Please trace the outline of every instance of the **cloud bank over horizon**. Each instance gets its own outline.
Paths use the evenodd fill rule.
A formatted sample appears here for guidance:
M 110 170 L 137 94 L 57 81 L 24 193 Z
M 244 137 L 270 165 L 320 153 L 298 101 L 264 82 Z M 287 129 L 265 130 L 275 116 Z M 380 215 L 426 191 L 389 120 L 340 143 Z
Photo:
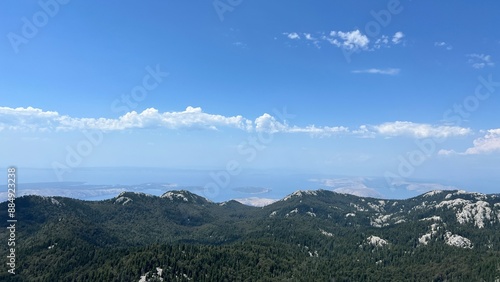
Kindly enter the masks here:
M 11 131 L 60 132 L 78 130 L 118 131 L 138 129 L 150 129 L 161 128 L 169 130 L 185 129 L 218 130 L 225 128 L 231 128 L 249 132 L 284 133 L 304 133 L 316 136 L 351 135 L 361 137 L 374 137 L 378 136 L 389 137 L 434 138 L 446 138 L 460 136 L 466 136 L 472 133 L 471 129 L 458 126 L 438 125 L 405 121 L 396 121 L 373 125 L 364 124 L 355 129 L 350 129 L 345 126 L 317 126 L 313 124 L 305 126 L 289 125 L 287 120 L 281 121 L 276 117 L 266 113 L 252 120 L 239 115 L 235 116 L 226 116 L 218 114 L 212 114 L 204 112 L 201 107 L 188 106 L 184 111 L 170 112 L 160 112 L 154 108 L 148 108 L 141 112 L 131 111 L 116 118 L 81 118 L 62 115 L 55 111 L 45 111 L 39 108 L 27 107 L 12 108 L 8 107 L 0 107 L 0 131 Z

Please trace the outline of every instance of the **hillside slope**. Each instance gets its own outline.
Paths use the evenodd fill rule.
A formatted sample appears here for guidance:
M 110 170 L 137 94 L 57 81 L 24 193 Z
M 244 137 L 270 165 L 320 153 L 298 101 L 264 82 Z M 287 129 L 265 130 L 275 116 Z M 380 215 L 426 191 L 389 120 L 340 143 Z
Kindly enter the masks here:
M 16 200 L 18 222 L 16 228 L 18 263 L 16 281 L 97 281 L 120 281 L 166 279 L 165 281 L 237 281 L 242 280 L 257 281 L 260 276 L 263 281 L 304 280 L 314 274 L 321 281 L 332 279 L 343 281 L 375 280 L 442 281 L 449 279 L 456 281 L 494 281 L 500 277 L 500 196 L 460 191 L 434 191 L 406 200 L 384 200 L 360 197 L 323 190 L 311 191 L 297 191 L 277 202 L 262 208 L 245 206 L 235 201 L 215 203 L 187 191 L 169 191 L 158 197 L 140 193 L 124 192 L 112 199 L 101 201 L 84 201 L 59 197 L 24 196 Z M 8 205 L 4 202 L 0 204 L 0 210 L 5 213 Z M 8 234 L 2 232 L 0 240 L 6 242 Z M 1 274 L 0 279 L 6 278 L 10 274 Z M 2 250 L 7 251 L 5 243 Z

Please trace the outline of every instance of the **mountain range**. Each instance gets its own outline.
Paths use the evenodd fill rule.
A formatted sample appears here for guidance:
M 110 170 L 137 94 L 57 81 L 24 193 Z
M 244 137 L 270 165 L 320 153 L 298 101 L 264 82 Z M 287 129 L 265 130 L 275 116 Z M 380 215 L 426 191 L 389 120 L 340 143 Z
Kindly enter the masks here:
M 17 222 L 16 229 L 16 247 L 17 263 L 16 276 L 3 271 L 0 280 L 9 279 L 13 281 L 470 281 L 500 281 L 500 194 L 472 193 L 460 190 L 435 190 L 410 199 L 391 200 L 363 197 L 323 190 L 297 191 L 274 203 L 263 207 L 250 207 L 233 200 L 220 203 L 215 203 L 186 190 L 173 190 L 157 196 L 133 192 L 123 192 L 111 199 L 99 201 L 86 201 L 62 197 L 25 196 L 16 199 Z M 0 208 L 6 219 L 7 202 L 2 202 Z M 0 241 L 7 242 L 9 234 L 2 232 Z M 7 252 L 7 244 L 3 244 L 2 251 Z M 9 226 L 4 220 L 3 229 Z

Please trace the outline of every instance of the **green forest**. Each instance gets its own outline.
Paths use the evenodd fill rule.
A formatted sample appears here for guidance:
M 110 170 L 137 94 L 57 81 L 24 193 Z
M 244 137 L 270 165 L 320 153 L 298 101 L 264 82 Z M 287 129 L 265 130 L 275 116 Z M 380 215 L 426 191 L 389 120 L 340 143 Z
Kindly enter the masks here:
M 0 281 L 140 281 L 176 281 L 498 281 L 500 277 L 500 225 L 495 208 L 500 200 L 495 194 L 476 201 L 477 195 L 444 195 L 422 196 L 402 201 L 362 198 L 320 190 L 313 193 L 295 193 L 286 199 L 262 208 L 245 206 L 237 202 L 214 203 L 186 191 L 176 191 L 181 197 L 156 197 L 134 193 L 124 193 L 113 199 L 102 201 L 86 201 L 57 197 L 26 196 L 18 199 L 18 234 L 16 275 L 9 274 L 5 266 L 0 277 Z M 477 212 L 469 222 L 460 223 L 455 214 L 467 212 L 467 206 L 445 206 L 455 198 L 492 207 L 490 217 L 483 228 L 477 228 Z M 450 244 L 450 234 L 458 234 L 454 238 L 469 238 L 471 246 L 465 248 Z M 424 245 L 421 238 L 431 230 L 435 230 Z M 380 217 L 387 219 L 382 226 L 373 223 Z M 381 238 L 380 242 L 371 242 L 369 238 Z M 7 237 L 2 233 L 1 241 L 6 242 Z

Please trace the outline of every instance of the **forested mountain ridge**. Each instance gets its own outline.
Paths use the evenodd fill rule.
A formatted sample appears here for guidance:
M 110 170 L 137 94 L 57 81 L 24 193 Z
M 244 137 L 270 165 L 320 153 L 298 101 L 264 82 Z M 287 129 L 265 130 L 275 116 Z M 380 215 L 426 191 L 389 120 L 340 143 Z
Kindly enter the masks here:
M 59 197 L 26 196 L 16 199 L 18 226 L 17 230 L 19 262 L 16 277 L 17 281 L 100 281 L 124 281 L 164 279 L 168 281 L 305 281 L 309 274 L 318 277 L 317 281 L 403 280 L 412 281 L 494 281 L 500 278 L 500 196 L 460 191 L 433 191 L 407 200 L 384 200 L 360 197 L 323 190 L 295 192 L 281 200 L 262 208 L 245 206 L 235 201 L 215 203 L 187 191 L 169 191 L 158 197 L 140 193 L 124 192 L 112 199 L 101 201 L 84 201 Z M 2 213 L 7 212 L 7 203 L 0 203 Z M 2 233 L 0 240 L 7 242 L 6 234 Z

